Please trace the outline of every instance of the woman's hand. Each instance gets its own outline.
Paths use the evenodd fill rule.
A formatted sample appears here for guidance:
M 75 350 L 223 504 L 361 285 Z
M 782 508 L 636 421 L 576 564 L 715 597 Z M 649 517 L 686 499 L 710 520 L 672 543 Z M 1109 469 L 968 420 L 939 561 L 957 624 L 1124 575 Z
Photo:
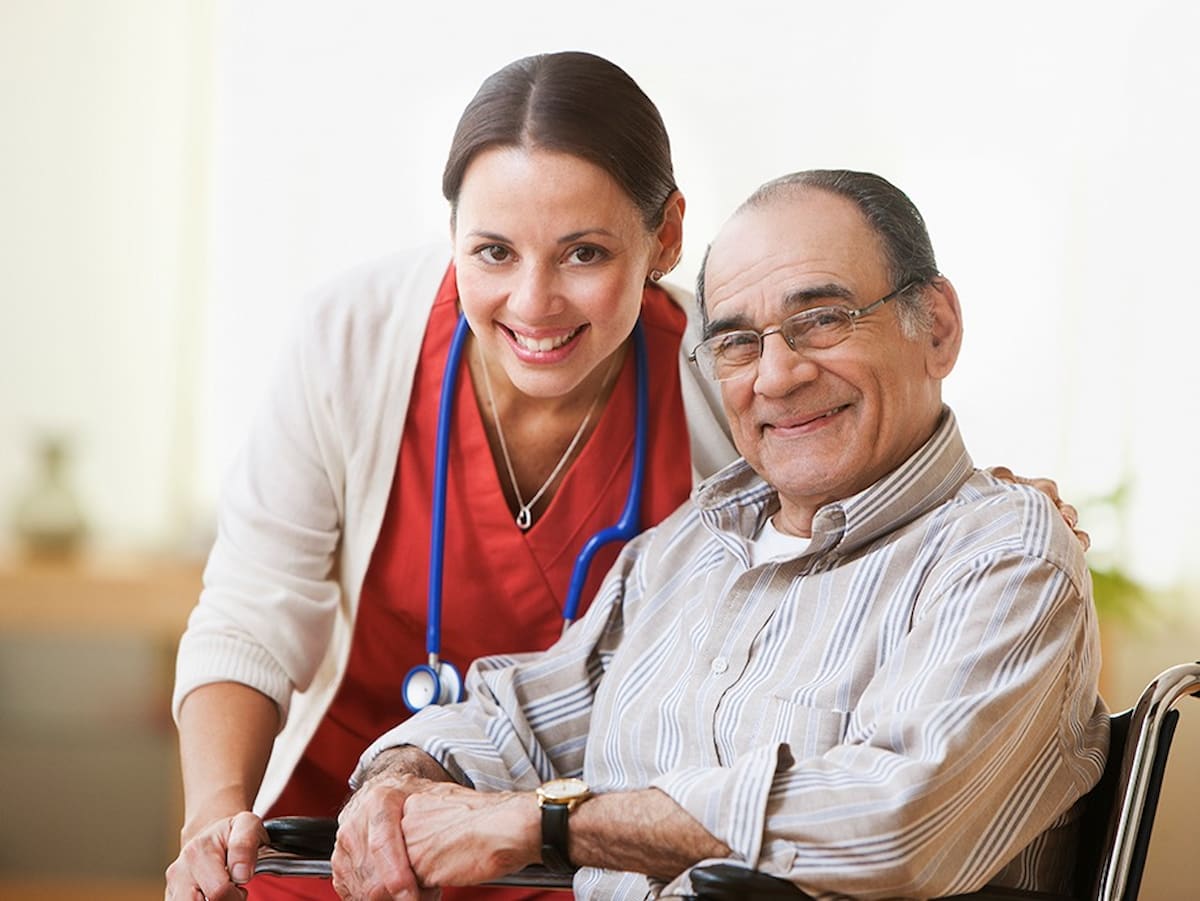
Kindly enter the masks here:
M 1054 480 L 1045 478 L 1027 478 L 1015 475 L 1011 470 L 1003 466 L 998 466 L 987 469 L 991 474 L 1003 480 L 1019 484 L 1029 485 L 1043 492 L 1054 502 L 1066 524 L 1070 527 L 1082 545 L 1085 552 L 1090 546 L 1090 537 L 1087 532 L 1078 528 L 1078 512 L 1074 506 L 1063 501 L 1059 494 L 1057 485 Z
M 166 870 L 166 901 L 241 901 L 248 893 L 240 886 L 251 878 L 260 845 L 267 843 L 269 838 L 260 818 L 251 811 L 243 811 L 234 815 L 217 819 L 201 829 L 184 842 L 179 855 Z

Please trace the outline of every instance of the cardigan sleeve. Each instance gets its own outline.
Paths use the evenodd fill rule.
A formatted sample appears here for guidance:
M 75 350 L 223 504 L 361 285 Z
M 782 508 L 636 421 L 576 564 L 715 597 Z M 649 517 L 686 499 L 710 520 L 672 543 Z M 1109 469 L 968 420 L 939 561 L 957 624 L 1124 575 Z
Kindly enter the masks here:
M 328 643 L 341 592 L 332 572 L 340 535 L 343 466 L 321 374 L 329 363 L 320 360 L 318 337 L 324 323 L 312 315 L 284 350 L 265 403 L 223 486 L 216 539 L 205 569 L 203 591 L 179 646 L 173 708 L 176 718 L 184 697 L 198 686 L 219 681 L 236 681 L 257 689 L 278 703 L 284 720 L 293 688 L 303 689 L 310 682 Z
M 681 389 L 688 424 L 694 484 L 698 484 L 737 458 L 739 454 L 733 445 L 717 384 L 703 377 L 687 357 L 701 336 L 701 326 L 696 302 L 691 294 L 677 287 L 664 285 L 670 297 L 687 315 L 687 323 L 681 343 L 679 360 Z

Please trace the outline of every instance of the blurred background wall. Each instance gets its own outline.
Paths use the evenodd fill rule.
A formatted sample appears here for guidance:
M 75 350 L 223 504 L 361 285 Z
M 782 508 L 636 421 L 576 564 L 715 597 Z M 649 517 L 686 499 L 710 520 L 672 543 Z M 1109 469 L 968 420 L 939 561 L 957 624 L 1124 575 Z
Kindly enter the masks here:
M 172 651 L 211 535 L 221 476 L 240 443 L 298 299 L 343 268 L 411 242 L 446 239 L 447 213 L 439 191 L 441 166 L 457 116 L 487 73 L 525 53 L 572 48 L 596 51 L 623 65 L 658 103 L 673 139 L 678 179 L 689 203 L 685 257 L 671 279 L 690 284 L 706 241 L 752 187 L 784 171 L 822 166 L 876 170 L 904 188 L 926 214 L 942 268 L 962 295 L 968 337 L 946 390 L 977 463 L 1057 478 L 1064 496 L 1081 507 L 1108 599 L 1138 598 L 1131 616 L 1106 616 L 1106 689 L 1115 708 L 1131 703 L 1141 685 L 1167 664 L 1199 656 L 1200 487 L 1189 470 L 1200 449 L 1193 357 L 1197 330 L 1195 258 L 1200 94 L 1200 10 L 1184 0 L 984 4 L 953 2 L 739 2 L 705 12 L 693 4 L 616 1 L 585 7 L 529 0 L 505 4 L 402 4 L 376 0 L 0 0 L 0 548 L 0 794 L 0 881 L 82 875 L 152 886 L 174 847 L 177 813 L 170 728 L 163 711 Z M 1195 780 L 1174 766 L 1143 898 L 1193 897 L 1197 883 L 1169 860 L 1184 854 L 1185 812 L 1200 796 Z M 70 504 L 87 524 L 81 552 L 67 564 L 29 561 L 20 530 Z M 80 847 L 72 862 L 44 849 L 53 834 L 84 842 L 94 829 L 69 829 L 68 811 L 79 825 L 119 821 L 136 853 Z M 1200 750 L 1185 715 L 1176 762 Z M 47 477 L 47 442 L 54 440 L 60 468 Z

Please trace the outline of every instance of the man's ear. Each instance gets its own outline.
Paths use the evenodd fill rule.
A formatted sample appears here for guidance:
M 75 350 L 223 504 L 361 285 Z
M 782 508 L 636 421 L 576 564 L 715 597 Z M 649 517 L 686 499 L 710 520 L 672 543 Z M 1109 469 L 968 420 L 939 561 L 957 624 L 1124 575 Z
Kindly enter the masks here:
M 683 220 L 686 204 L 682 193 L 677 190 L 670 195 L 664 206 L 663 220 L 655 233 L 659 246 L 659 251 L 654 260 L 654 267 L 665 273 L 671 271 L 678 263 L 682 253 L 683 227 Z
M 927 372 L 932 378 L 942 379 L 949 375 L 955 364 L 961 346 L 963 329 L 961 311 L 956 290 L 948 280 L 939 276 L 929 284 L 930 312 L 933 321 L 931 329 L 927 335 L 926 364 Z

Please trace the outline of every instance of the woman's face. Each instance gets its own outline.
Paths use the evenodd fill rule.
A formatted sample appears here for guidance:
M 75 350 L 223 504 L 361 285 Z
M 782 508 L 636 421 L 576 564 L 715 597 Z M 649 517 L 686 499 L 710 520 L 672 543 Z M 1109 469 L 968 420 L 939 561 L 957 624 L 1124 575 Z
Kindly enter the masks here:
M 678 256 L 683 202 L 677 193 L 669 203 L 663 226 L 649 233 L 636 206 L 607 172 L 592 163 L 567 153 L 499 146 L 481 152 L 468 166 L 459 194 L 453 231 L 454 255 L 461 306 L 486 358 L 523 394 L 546 398 L 565 398 L 611 357 L 630 334 L 639 314 L 645 280 L 653 268 L 668 269 Z

